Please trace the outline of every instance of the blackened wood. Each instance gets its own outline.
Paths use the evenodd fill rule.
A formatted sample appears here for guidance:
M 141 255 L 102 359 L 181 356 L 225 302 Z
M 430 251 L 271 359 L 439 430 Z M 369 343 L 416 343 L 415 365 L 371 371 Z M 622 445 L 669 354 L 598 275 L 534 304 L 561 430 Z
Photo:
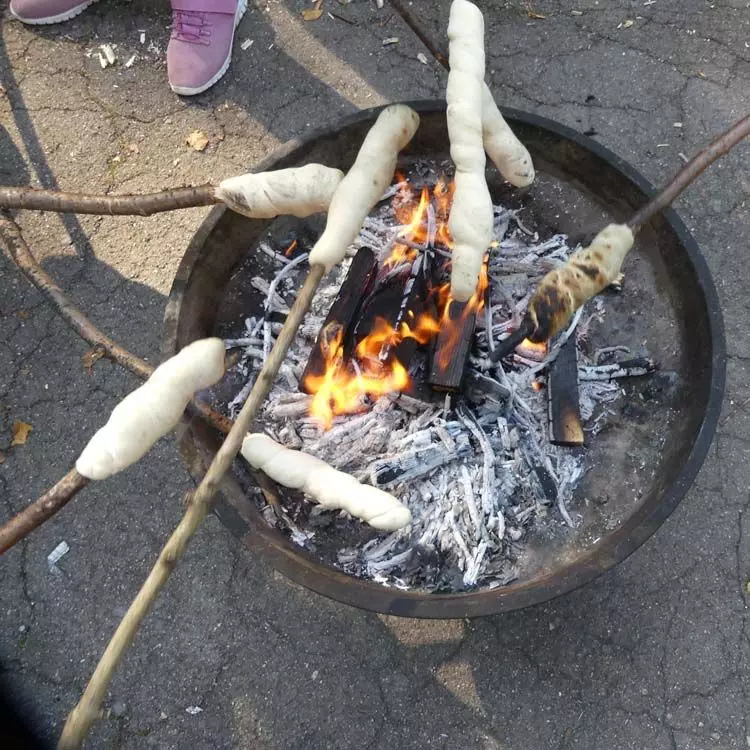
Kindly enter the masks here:
M 530 337 L 534 332 L 534 323 L 527 314 L 524 318 L 519 328 L 514 331 L 505 339 L 495 344 L 495 349 L 488 354 L 491 361 L 495 362 L 512 353 L 515 348 L 526 338 Z
M 415 330 L 422 315 L 426 313 L 431 286 L 431 269 L 433 265 L 431 258 L 427 253 L 423 253 L 415 260 L 410 277 L 406 282 L 402 306 L 397 321 L 397 328 L 402 322 L 407 324 L 411 330 Z M 410 337 L 405 337 L 395 348 L 394 354 L 401 364 L 408 369 L 415 351 L 420 344 L 417 339 Z
M 330 323 L 338 323 L 345 332 L 357 318 L 363 299 L 366 295 L 373 281 L 377 267 L 377 259 L 375 253 L 367 247 L 361 247 L 353 259 L 346 277 L 320 331 L 305 368 L 301 382 L 301 389 L 308 393 L 305 383 L 309 375 L 321 375 L 325 369 L 326 357 L 324 353 L 325 345 L 325 332 Z
M 435 390 L 443 392 L 455 392 L 459 390 L 465 374 L 468 357 L 472 343 L 476 319 L 476 314 L 471 308 L 469 302 L 458 302 L 454 300 L 449 303 L 447 316 L 443 316 L 430 369 L 429 384 Z
M 584 435 L 580 417 L 576 339 L 572 335 L 562 346 L 557 356 L 550 366 L 547 381 L 550 440 L 554 445 L 569 446 L 580 446 L 584 444 Z

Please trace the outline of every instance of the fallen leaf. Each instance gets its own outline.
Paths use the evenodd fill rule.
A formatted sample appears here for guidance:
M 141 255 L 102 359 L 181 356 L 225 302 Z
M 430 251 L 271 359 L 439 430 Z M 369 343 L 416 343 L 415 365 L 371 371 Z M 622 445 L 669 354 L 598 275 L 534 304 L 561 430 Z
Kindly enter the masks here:
M 103 347 L 96 345 L 85 353 L 82 357 L 83 366 L 90 371 L 95 363 L 105 355 L 105 351 Z
M 388 46 L 396 44 L 400 41 L 398 37 L 391 37 L 383 40 L 382 43 L 383 46 Z
M 702 71 L 697 71 L 697 75 L 702 78 L 705 79 L 707 78 L 706 74 Z
M 12 425 L 12 435 L 11 446 L 24 445 L 27 441 L 28 435 L 33 429 L 31 425 L 21 421 L 15 421 Z
M 306 9 L 301 11 L 301 15 L 304 21 L 316 21 L 321 17 L 323 13 L 322 9 Z
M 546 15 L 541 14 L 532 10 L 528 10 L 527 12 L 527 16 L 531 19 L 536 20 L 542 20 L 546 19 Z
M 3 464 L 5 461 L 5 455 L 1 450 L 0 452 L 0 464 Z
M 201 152 L 205 150 L 209 142 L 208 136 L 202 130 L 195 130 L 190 133 L 186 139 L 186 143 L 193 149 Z
M 627 29 L 633 26 L 634 22 L 633 20 L 629 19 L 625 21 L 624 21 L 621 26 L 623 29 Z

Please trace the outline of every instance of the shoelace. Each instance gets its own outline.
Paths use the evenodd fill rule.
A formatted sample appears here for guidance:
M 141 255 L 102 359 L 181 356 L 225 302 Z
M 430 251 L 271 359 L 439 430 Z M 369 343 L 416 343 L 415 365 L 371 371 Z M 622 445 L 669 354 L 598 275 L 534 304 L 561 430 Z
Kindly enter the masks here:
M 173 13 L 173 19 L 172 38 L 187 42 L 207 45 L 210 44 L 211 29 L 212 23 L 206 19 L 206 13 L 191 11 L 185 11 L 175 10 Z

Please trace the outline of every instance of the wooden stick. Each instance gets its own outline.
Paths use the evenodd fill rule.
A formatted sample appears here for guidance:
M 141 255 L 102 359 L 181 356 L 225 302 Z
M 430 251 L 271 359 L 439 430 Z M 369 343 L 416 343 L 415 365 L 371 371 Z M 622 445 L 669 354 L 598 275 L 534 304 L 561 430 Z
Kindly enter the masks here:
M 58 746 L 59 750 L 79 748 L 98 714 L 112 676 L 145 616 L 186 548 L 189 541 L 210 509 L 220 481 L 238 453 L 263 401 L 267 395 L 305 314 L 309 309 L 312 299 L 325 271 L 323 265 L 313 265 L 269 356 L 258 377 L 248 398 L 227 437 L 214 458 L 205 476 L 193 496 L 185 514 L 160 554 L 158 560 L 116 631 L 98 664 L 81 699 L 68 718 Z
M 201 186 L 170 189 L 158 192 L 139 195 L 120 195 L 116 196 L 79 194 L 27 187 L 0 187 L 0 209 L 23 209 L 81 214 L 150 216 L 156 213 L 193 207 L 212 205 L 222 202 L 214 195 L 215 186 L 206 184 Z
M 143 380 L 151 376 L 155 367 L 118 345 L 90 322 L 85 315 L 73 305 L 62 290 L 41 267 L 29 248 L 18 225 L 11 219 L 0 214 L 0 234 L 4 239 L 11 258 L 28 279 L 40 290 L 56 311 L 82 338 L 93 346 L 100 346 L 109 358 Z M 0 555 L 6 551 L 66 505 L 89 482 L 72 470 L 52 488 L 26 508 L 0 527 Z M 233 421 L 211 409 L 207 404 L 194 400 L 188 406 L 187 412 L 204 420 L 225 435 L 231 430 Z M 276 507 L 262 485 L 267 500 Z
M 43 495 L 12 518 L 0 528 L 0 555 L 6 551 L 56 513 L 74 497 L 76 493 L 88 484 L 90 480 L 80 474 L 73 468 L 49 490 Z
M 750 134 L 750 114 L 748 114 L 715 139 L 695 156 L 677 173 L 673 179 L 627 222 L 629 227 L 635 233 L 656 214 L 667 207 L 708 167 L 719 158 L 727 153 L 738 143 Z
M 541 341 L 549 337 L 566 325 L 576 310 L 592 297 L 602 291 L 609 283 L 606 263 L 602 260 L 582 265 L 581 251 L 576 251 L 563 266 L 551 272 L 540 281 L 532 298 L 524 320 L 524 327 L 531 325 L 533 332 L 528 337 L 535 341 Z M 654 216 L 668 206 L 709 166 L 750 134 L 750 115 L 746 115 L 702 150 L 676 174 L 674 178 L 642 208 L 635 213 L 627 223 L 634 234 Z M 589 283 L 584 275 L 595 283 Z
M 0 235 L 4 240 L 11 258 L 28 279 L 35 285 L 56 311 L 73 329 L 80 337 L 93 346 L 100 346 L 107 357 L 143 380 L 147 379 L 154 371 L 154 366 L 120 346 L 94 325 L 81 310 L 75 307 L 64 292 L 42 268 L 29 248 L 18 225 L 7 216 L 0 214 Z M 219 431 L 226 433 L 231 429 L 232 421 L 213 410 L 204 402 L 192 401 L 187 408 L 191 414 L 201 417 Z
M 391 4 L 397 12 L 438 62 L 447 70 L 449 70 L 449 63 L 447 53 L 442 51 L 439 47 L 424 30 L 402 0 L 390 0 Z
M 63 291 L 43 269 L 31 252 L 23 237 L 20 229 L 14 221 L 5 215 L 0 215 L 0 232 L 11 258 L 24 274 L 51 303 L 60 316 L 85 340 L 93 346 L 99 346 L 105 351 L 107 356 L 143 380 L 150 376 L 154 368 L 149 364 L 120 346 L 93 325 L 83 313 L 73 305 Z

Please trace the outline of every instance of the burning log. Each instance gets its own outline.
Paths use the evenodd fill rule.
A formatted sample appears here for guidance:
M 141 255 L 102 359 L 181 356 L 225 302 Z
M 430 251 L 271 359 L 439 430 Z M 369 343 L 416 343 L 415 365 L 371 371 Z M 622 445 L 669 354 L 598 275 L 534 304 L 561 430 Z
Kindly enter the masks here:
M 310 375 L 319 375 L 324 372 L 330 354 L 330 336 L 334 329 L 343 336 L 356 319 L 363 299 L 368 292 L 374 278 L 377 267 L 377 259 L 375 253 L 367 247 L 361 247 L 353 259 L 346 277 L 321 329 L 306 365 L 301 382 L 302 389 L 309 393 L 306 384 Z
M 461 387 L 471 349 L 476 322 L 476 317 L 483 309 L 486 302 L 485 296 L 488 289 L 488 256 L 485 256 L 478 287 L 473 296 L 465 303 L 449 298 L 442 316 L 429 376 L 429 385 L 435 390 L 443 392 L 457 392 Z
M 429 385 L 435 390 L 443 392 L 456 392 L 460 389 L 464 376 L 475 328 L 476 314 L 470 301 L 462 303 L 451 299 L 442 318 L 429 377 Z
M 580 446 L 584 444 L 584 436 L 581 420 L 579 401 L 577 353 L 575 337 L 571 335 L 561 347 L 557 356 L 549 367 L 547 388 L 548 392 L 548 407 L 550 434 L 550 440 L 554 445 L 571 446 Z

